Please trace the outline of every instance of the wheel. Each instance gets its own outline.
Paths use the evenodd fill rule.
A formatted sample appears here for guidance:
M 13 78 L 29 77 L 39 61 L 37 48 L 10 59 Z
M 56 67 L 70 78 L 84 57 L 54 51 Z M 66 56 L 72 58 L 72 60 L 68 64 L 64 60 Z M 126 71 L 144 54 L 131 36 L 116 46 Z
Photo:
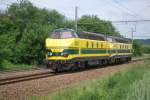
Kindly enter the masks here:
M 46 63 L 46 68 L 51 68 L 52 66 L 53 65 L 49 62 Z
M 75 62 L 75 67 L 78 69 L 85 69 L 86 68 L 86 64 L 88 63 L 86 63 L 82 61 L 83 62 Z
M 52 70 L 53 70 L 57 73 L 64 71 L 63 70 L 63 66 L 60 64 L 53 64 L 52 68 L 51 66 Z

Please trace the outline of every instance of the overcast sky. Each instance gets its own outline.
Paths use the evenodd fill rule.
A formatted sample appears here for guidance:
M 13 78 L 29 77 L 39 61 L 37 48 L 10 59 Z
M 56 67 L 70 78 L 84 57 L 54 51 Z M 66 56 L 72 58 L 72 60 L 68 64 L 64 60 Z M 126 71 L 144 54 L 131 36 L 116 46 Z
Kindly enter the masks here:
M 57 10 L 68 18 L 70 19 L 74 19 L 74 10 L 75 6 L 78 6 L 78 16 L 80 17 L 85 14 L 96 15 L 101 19 L 113 21 L 124 20 L 122 21 L 131 20 L 137 20 L 146 19 L 150 20 L 150 0 L 28 0 L 30 1 L 36 6 L 42 8 L 52 9 L 56 9 Z M 134 32 L 134 38 L 150 38 L 150 22 L 139 22 L 137 23 L 114 23 L 114 24 L 119 32 L 123 35 L 127 37 L 131 37 L 131 30 L 132 26 L 134 29 L 136 24 L 136 32 Z M 7 8 L 12 2 L 16 2 L 18 0 L 0 0 L 0 9 L 3 10 Z

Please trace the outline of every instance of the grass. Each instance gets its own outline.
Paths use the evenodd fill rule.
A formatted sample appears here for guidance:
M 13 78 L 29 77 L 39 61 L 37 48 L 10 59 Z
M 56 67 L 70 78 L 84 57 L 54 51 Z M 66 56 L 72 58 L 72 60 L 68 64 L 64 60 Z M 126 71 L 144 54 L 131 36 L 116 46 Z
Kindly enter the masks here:
M 21 70 L 29 70 L 35 68 L 36 68 L 36 67 L 32 65 L 22 64 L 14 64 L 6 60 L 4 62 L 3 60 L 2 67 L 0 67 L 0 70 L 7 71 Z
M 127 98 L 126 100 L 150 100 L 150 80 L 149 76 L 150 78 L 150 73 L 147 72 L 143 77 L 144 78 L 139 81 L 135 81 L 130 87 L 130 90 L 128 91 Z
M 139 59 L 146 58 L 150 58 L 150 54 L 142 54 L 142 56 L 131 57 L 133 58 L 131 59 Z
M 84 83 L 79 86 L 62 90 L 52 94 L 44 96 L 35 96 L 31 97 L 31 100 L 50 100 L 48 99 L 55 100 L 150 100 L 150 61 L 149 63 L 148 61 L 143 64 L 139 64 L 134 67 L 131 67 L 127 69 L 113 74 L 114 75 L 107 76 L 102 79 L 100 79 L 89 81 Z

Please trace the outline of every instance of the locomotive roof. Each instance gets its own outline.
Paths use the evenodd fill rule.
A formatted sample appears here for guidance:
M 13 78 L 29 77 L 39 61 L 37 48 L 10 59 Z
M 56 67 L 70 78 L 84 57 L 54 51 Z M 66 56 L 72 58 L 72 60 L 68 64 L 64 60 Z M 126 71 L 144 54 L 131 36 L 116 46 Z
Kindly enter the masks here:
M 87 39 L 98 40 L 106 41 L 107 40 L 105 35 L 97 33 L 88 32 L 82 31 L 84 32 L 77 32 L 78 37 L 81 38 Z M 58 28 L 60 29 L 56 29 L 55 31 L 59 31 L 64 30 L 75 32 L 73 29 L 65 28 Z
M 108 41 L 107 38 L 112 38 L 112 41 L 122 43 L 131 43 L 131 39 L 122 37 L 112 36 L 107 36 L 106 38 L 106 35 L 98 33 L 95 33 L 83 31 L 84 32 L 81 32 L 77 33 L 79 38 L 89 39 L 96 40 Z M 73 29 L 65 28 L 58 28 L 60 29 L 56 29 L 55 31 L 66 30 L 70 31 L 75 32 Z
M 121 37 L 113 36 L 108 36 L 111 38 L 116 42 L 123 43 L 131 43 L 132 40 L 128 38 Z
M 73 29 L 65 28 L 61 28 L 53 30 L 56 31 L 65 30 L 74 31 Z
M 105 35 L 97 33 L 87 32 L 83 31 L 83 32 L 78 33 L 79 38 L 82 38 L 96 40 L 103 40 L 103 41 L 107 40 Z

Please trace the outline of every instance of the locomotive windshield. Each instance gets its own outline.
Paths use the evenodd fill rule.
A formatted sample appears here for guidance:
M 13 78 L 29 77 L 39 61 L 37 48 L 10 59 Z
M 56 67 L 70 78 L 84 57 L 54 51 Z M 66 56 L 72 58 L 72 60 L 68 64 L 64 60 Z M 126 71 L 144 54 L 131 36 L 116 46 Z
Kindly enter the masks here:
M 50 38 L 56 39 L 60 39 L 71 38 L 76 38 L 77 37 L 76 33 L 72 30 L 66 29 L 59 29 L 55 30 L 51 35 Z

